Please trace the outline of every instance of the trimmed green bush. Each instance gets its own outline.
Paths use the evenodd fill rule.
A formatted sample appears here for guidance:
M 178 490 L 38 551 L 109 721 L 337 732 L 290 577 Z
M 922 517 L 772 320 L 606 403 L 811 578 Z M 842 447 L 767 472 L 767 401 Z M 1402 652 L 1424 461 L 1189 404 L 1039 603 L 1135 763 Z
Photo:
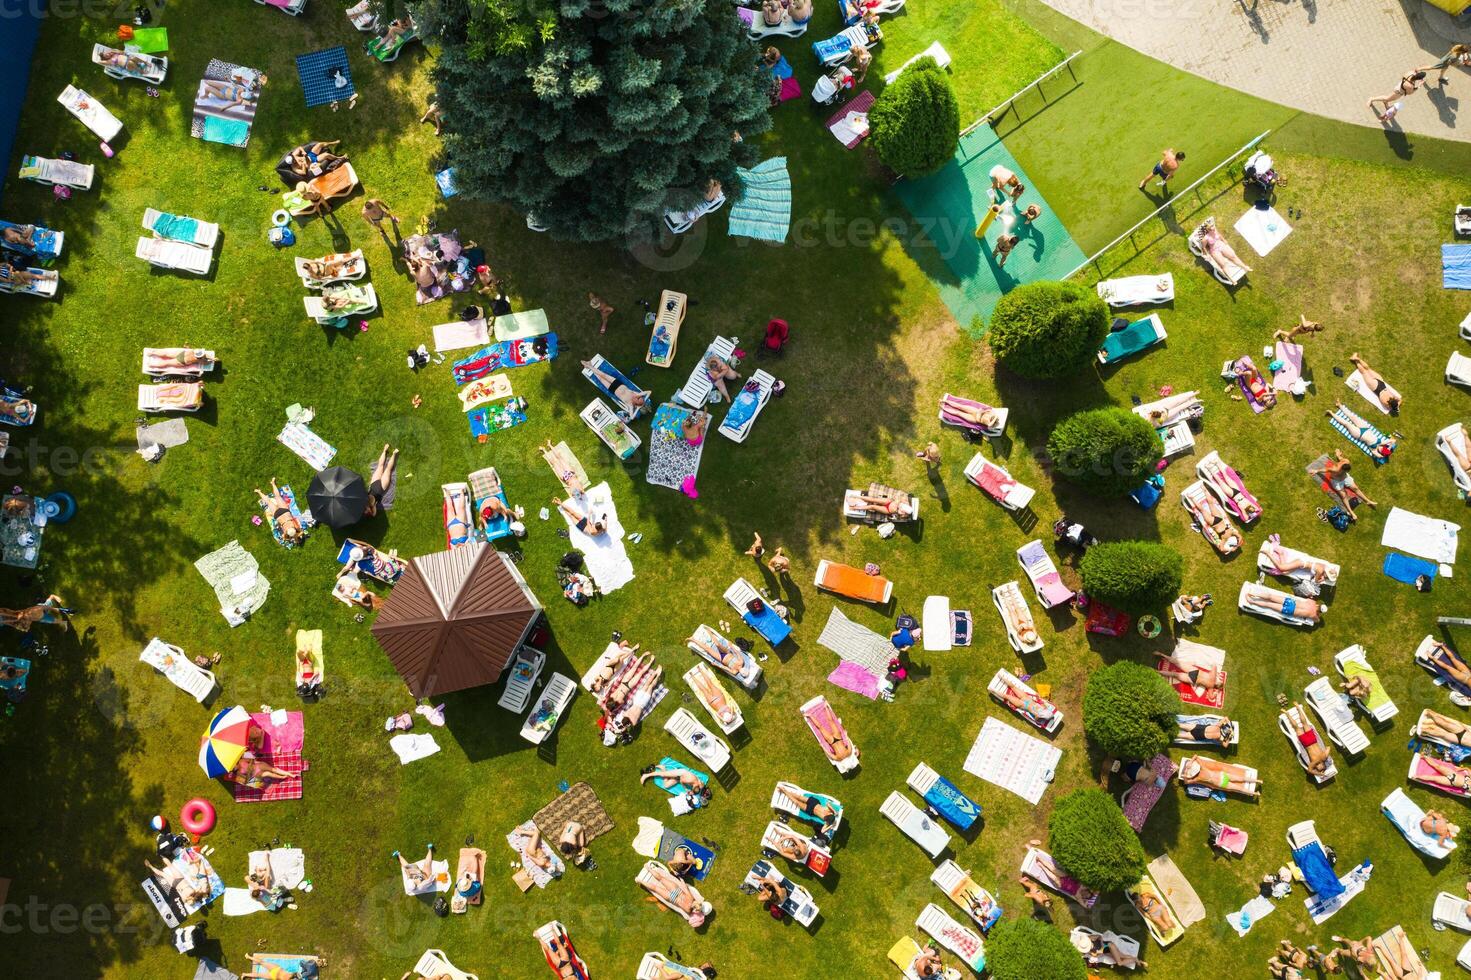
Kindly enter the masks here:
M 1146 869 L 1146 857 L 1137 836 L 1112 796 L 1099 788 L 1075 790 L 1059 801 L 1049 821 L 1049 849 L 1056 863 L 1070 875 L 1090 888 L 1100 892 L 1121 890 L 1138 882 Z
M 1061 420 L 1054 428 L 1046 444 L 1053 470 L 1061 477 L 1099 496 L 1120 497 L 1138 489 L 1154 471 L 1162 456 L 1162 442 L 1149 423 L 1128 410 L 1116 406 L 1078 412 Z
M 1107 306 L 1094 291 L 1076 283 L 1040 281 L 1020 286 L 1003 296 L 997 303 L 991 318 L 988 341 L 999 363 L 1019 376 L 1035 379 L 1054 378 L 1077 373 L 1091 362 L 1108 333 L 1110 321 Z
M 1177 730 L 1175 715 L 1181 711 L 1181 699 L 1168 681 L 1153 669 L 1131 661 L 1120 661 L 1091 674 L 1088 681 L 1083 706 L 1084 729 L 1089 739 L 1105 753 L 1123 760 L 1148 760 L 1166 749 Z
M 1158 610 L 1170 604 L 1180 594 L 1183 572 L 1183 558 L 1178 551 L 1156 542 L 1125 541 L 1101 543 L 1088 549 L 1082 559 L 1080 569 L 1084 592 L 1090 597 L 1131 614 L 1140 614 Z
M 997 980 L 1085 980 L 1087 972 L 1083 958 L 1063 933 L 1056 928 L 1031 918 L 1005 919 L 997 924 L 986 940 L 986 959 L 991 978 Z
M 937 171 L 952 158 L 958 146 L 960 125 L 959 107 L 948 77 L 931 57 L 925 57 L 906 68 L 893 84 L 886 86 L 869 112 L 870 141 L 884 165 L 897 173 L 910 177 L 919 177 Z

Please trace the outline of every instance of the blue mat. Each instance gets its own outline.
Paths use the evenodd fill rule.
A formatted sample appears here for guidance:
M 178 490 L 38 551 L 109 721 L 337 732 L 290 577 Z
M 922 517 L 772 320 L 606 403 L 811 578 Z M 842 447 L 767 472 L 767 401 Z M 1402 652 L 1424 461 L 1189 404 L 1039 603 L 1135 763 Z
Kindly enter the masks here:
M 980 808 L 952 783 L 947 779 L 941 777 L 924 795 L 925 801 L 946 820 L 961 830 L 968 830 L 980 816 Z
M 350 98 L 355 92 L 345 47 L 339 46 L 332 48 L 298 56 L 296 60 L 298 74 L 308 107 L 315 107 Z M 345 81 L 345 85 L 337 86 L 334 69 L 340 72 Z
M 1392 552 L 1385 556 L 1382 570 L 1385 575 L 1397 581 L 1413 585 L 1419 576 L 1424 575 L 1433 581 L 1437 577 L 1438 569 L 1435 563 L 1422 559 Z
M 762 162 L 752 169 L 737 168 L 743 184 L 741 196 L 731 207 L 728 232 L 732 236 L 743 236 L 765 241 L 784 242 L 789 229 L 792 209 L 792 187 L 785 157 L 775 157 Z
M 1450 289 L 1471 289 L 1471 244 L 1442 244 L 1442 255 L 1443 287 Z

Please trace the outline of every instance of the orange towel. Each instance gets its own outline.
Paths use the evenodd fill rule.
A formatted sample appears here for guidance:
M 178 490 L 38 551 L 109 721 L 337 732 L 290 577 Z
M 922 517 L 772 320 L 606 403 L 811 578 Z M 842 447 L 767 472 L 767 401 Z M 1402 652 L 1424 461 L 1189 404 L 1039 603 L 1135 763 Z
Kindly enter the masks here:
M 352 191 L 356 184 L 355 175 L 352 169 L 347 166 L 342 166 L 314 178 L 311 182 L 311 187 L 328 199 L 344 196 Z
M 829 562 L 826 568 L 822 583 L 823 588 L 854 599 L 878 603 L 883 601 L 888 587 L 888 580 L 881 576 L 871 576 L 859 569 L 837 563 Z

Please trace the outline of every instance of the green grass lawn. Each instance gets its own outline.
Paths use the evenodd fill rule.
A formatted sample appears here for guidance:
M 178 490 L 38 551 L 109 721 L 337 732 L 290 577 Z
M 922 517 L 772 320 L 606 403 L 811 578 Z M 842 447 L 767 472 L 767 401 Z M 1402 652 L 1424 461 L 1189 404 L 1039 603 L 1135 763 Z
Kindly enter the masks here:
M 1437 969 L 1450 970 L 1459 939 L 1427 923 L 1435 891 L 1460 891 L 1460 869 L 1424 863 L 1375 811 L 1404 775 L 1407 731 L 1422 705 L 1457 713 L 1409 659 L 1438 614 L 1465 614 L 1462 576 L 1423 597 L 1380 576 L 1378 534 L 1389 504 L 1453 520 L 1464 510 L 1431 440 L 1467 396 L 1440 380 L 1466 302 L 1434 281 L 1450 207 L 1468 193 L 1465 178 L 1408 168 L 1366 146 L 1367 164 L 1281 141 L 1282 205 L 1304 209 L 1295 234 L 1228 293 L 1189 256 L 1180 233 L 1211 212 L 1227 228 L 1246 207 L 1238 188 L 1185 203 L 1139 257 L 1109 257 L 1119 273 L 1174 272 L 1168 345 L 1109 371 L 1054 385 L 1001 376 L 944 311 L 903 235 L 877 225 L 899 207 L 862 153 L 844 153 L 807 99 L 780 107 L 769 152 L 789 156 L 796 188 L 794 240 L 780 249 L 725 237 L 722 215 L 659 256 L 549 243 L 500 210 L 438 199 L 431 179 L 434 136 L 416 123 L 427 89 L 422 45 L 387 68 L 363 60 L 337 3 L 318 2 L 298 21 L 253 4 L 170 4 L 171 74 L 159 100 L 102 77 L 84 61 L 102 22 L 51 19 L 43 35 L 18 150 L 53 154 L 70 147 L 99 166 L 98 188 L 60 205 L 38 186 L 7 183 L 3 216 L 67 231 L 61 300 L 0 303 L 11 339 L 7 381 L 33 386 L 42 422 L 12 436 L 11 480 L 39 493 L 66 488 L 81 502 L 78 518 L 49 534 L 40 575 L 3 574 L 10 604 L 55 589 L 79 610 L 80 635 L 51 639 L 26 702 L 0 731 L 11 764 L 0 830 L 14 842 L 7 864 L 14 970 L 78 978 L 187 975 L 138 894 L 149 818 L 201 794 L 221 807 L 214 866 L 238 885 L 248 851 L 276 837 L 305 848 L 314 889 L 295 911 L 230 920 L 211 908 L 208 929 L 235 970 L 254 948 L 322 953 L 332 977 L 398 977 L 430 945 L 482 976 L 542 975 L 532 929 L 560 917 L 596 976 L 630 976 L 644 950 L 677 948 L 687 963 L 712 958 L 727 977 L 830 972 L 891 976 L 884 954 L 928 901 L 944 905 L 924 856 L 876 812 L 920 759 L 956 781 L 986 808 L 984 828 L 955 842 L 956 856 L 1016 914 L 1025 912 L 1015 868 L 1061 792 L 1092 783 L 1094 764 L 1081 733 L 1081 690 L 1098 663 L 1150 656 L 1155 644 L 1086 637 L 1076 616 L 1038 617 L 1047 649 L 1021 666 L 1049 684 L 1066 714 L 1058 779 L 1036 809 L 960 770 L 984 716 L 1001 714 L 983 692 L 997 666 L 1019 669 L 989 605 L 988 586 L 1021 576 L 1012 552 L 1066 510 L 1106 537 L 1157 538 L 1186 555 L 1188 588 L 1218 595 L 1197 636 L 1228 651 L 1228 711 L 1245 725 L 1238 759 L 1264 772 L 1263 804 L 1194 802 L 1169 793 L 1142 836 L 1151 855 L 1168 850 L 1197 888 L 1210 914 L 1171 950 L 1144 949 L 1155 976 L 1254 975 L 1283 935 L 1303 943 L 1403 924 Z M 616 628 L 661 656 L 672 690 L 632 747 L 604 749 L 584 694 L 543 750 L 524 744 L 492 688 L 450 696 L 438 756 L 400 769 L 381 720 L 410 706 L 404 686 L 353 613 L 329 596 L 337 547 L 325 530 L 289 552 L 252 524 L 253 488 L 275 476 L 304 492 L 310 470 L 273 440 L 290 402 L 316 405 L 316 429 L 348 465 L 368 466 L 385 440 L 404 447 L 396 510 L 354 532 L 411 556 L 442 547 L 439 486 L 493 463 L 531 519 L 521 567 L 547 606 L 553 633 L 548 669 L 580 676 Z M 510 373 L 531 421 L 480 446 L 470 440 L 444 364 L 410 375 L 401 355 L 455 313 L 450 302 L 421 308 L 354 206 L 300 230 L 300 247 L 277 253 L 265 242 L 277 154 L 308 137 L 341 138 L 370 194 L 482 242 L 522 307 L 545 307 L 567 348 L 555 364 Z M 675 748 L 660 726 L 681 700 L 690 629 L 732 617 L 719 595 L 737 575 L 780 588 L 795 615 L 795 642 L 766 662 L 766 691 L 741 700 L 749 732 L 712 807 L 675 825 L 724 849 L 703 890 L 718 912 L 700 933 L 642 903 L 630 841 L 641 815 L 664 816 L 664 794 L 637 787 L 637 770 Z M 787 317 L 796 342 L 774 371 L 790 384 L 740 447 L 712 435 L 693 503 L 615 462 L 575 416 L 593 395 L 575 361 L 600 352 L 628 371 L 648 341 L 636 300 L 677 288 L 696 298 L 674 370 L 644 369 L 636 379 L 668 397 L 709 337 L 735 334 L 751 346 L 769 316 Z M 1190 138 L 1233 149 L 1281 111 L 1177 76 L 1110 45 L 1084 56 L 1080 88 L 1006 138 L 1086 248 L 1103 244 L 1149 210 L 1132 185 L 1173 130 L 1072 108 L 1135 98 L 1137 73 L 1154 72 L 1195 109 L 1174 115 Z M 1241 558 L 1223 564 L 1188 527 L 1176 501 L 1192 458 L 1171 465 L 1158 511 L 1087 500 L 1050 480 L 1039 457 L 1053 421 L 1078 407 L 1148 398 L 1159 384 L 1200 389 L 1208 409 L 1196 456 L 1219 448 L 1267 507 Z M 293 706 L 291 640 L 298 627 L 325 629 L 329 696 L 307 708 L 307 794 L 301 802 L 236 807 L 193 761 L 207 713 L 136 661 L 154 634 L 195 653 L 222 652 L 223 704 Z M 824 682 L 836 659 L 815 642 L 834 600 L 809 584 L 817 560 L 878 561 L 897 587 L 893 610 L 840 603 L 846 614 L 878 630 L 941 592 L 976 615 L 976 645 L 944 655 L 920 655 L 896 703 L 867 703 Z M 1399 718 L 1327 788 L 1311 789 L 1275 726 L 1275 693 L 1294 694 L 1350 643 L 1363 642 L 1401 709 Z M 1075 45 L 1071 33 L 983 2 L 960 17 L 923 4 L 893 22 L 878 64 L 953 36 L 963 106 L 983 112 Z M 736 886 L 753 859 L 778 778 L 839 795 L 851 816 L 828 879 L 805 879 L 824 912 L 814 933 L 769 919 Z M 1321 415 L 1345 390 L 1330 370 L 1359 350 L 1405 394 L 1404 448 L 1385 468 L 1354 467 L 1380 507 L 1344 536 L 1313 519 L 1326 500 L 1302 472 L 1307 461 L 1344 443 Z M 634 544 L 635 583 L 579 611 L 558 599 L 553 567 L 567 543 L 533 515 L 560 489 L 534 449 L 545 437 L 568 439 L 595 481 L 608 480 Z M 1376 861 L 1369 889 L 1323 928 L 1311 926 L 1293 897 L 1243 940 L 1223 922 L 1288 855 L 1282 831 L 1309 817 L 1345 862 Z M 505 833 L 555 796 L 559 782 L 591 781 L 618 827 L 593 847 L 599 867 L 523 896 L 507 881 Z M 139 348 L 176 343 L 215 348 L 225 364 L 183 445 L 152 466 L 132 454 Z M 1230 601 L 1269 532 L 1345 568 L 1324 627 L 1307 634 L 1236 614 Z M 950 390 L 1011 407 L 1008 436 L 984 449 L 1039 491 L 1030 532 L 964 482 L 961 472 L 974 450 L 934 423 L 936 398 Z M 1220 362 L 1260 348 L 1302 309 L 1330 327 L 1308 345 L 1313 392 L 1258 418 L 1222 393 Z M 366 250 L 382 307 L 365 332 L 323 330 L 304 318 L 290 256 L 327 253 L 345 239 Z M 446 921 L 401 893 L 390 852 L 435 842 L 449 854 L 470 834 L 490 853 L 486 906 Z M 273 73 L 248 150 L 207 145 L 186 136 L 195 81 L 213 56 Z M 203 281 L 154 272 L 131 255 L 146 206 L 219 220 L 224 234 L 214 273 Z M 273 594 L 251 623 L 231 632 L 191 562 L 235 537 L 259 560 Z M 923 494 L 924 526 L 886 541 L 842 525 L 841 491 L 877 479 Z M 291 57 L 339 42 L 349 45 L 363 102 L 353 113 L 302 109 Z M 856 778 L 834 775 L 796 710 L 818 692 L 830 697 L 864 756 Z M 73 79 L 105 102 L 130 130 L 114 161 L 51 101 Z M 776 584 L 740 555 L 755 529 L 793 554 L 793 580 Z M 1058 919 L 1144 935 L 1137 916 L 1116 895 L 1086 913 L 1058 905 Z M 1254 838 L 1243 860 L 1214 858 L 1204 844 L 1210 819 L 1245 827 Z M 934 437 L 945 448 L 940 477 L 929 484 L 911 449 Z M 605 338 L 596 335 L 588 288 L 620 307 Z M 813 76 L 805 39 L 784 44 L 806 87 Z M 1004 57 L 979 55 L 999 24 L 1011 33 Z M 1417 788 L 1410 795 L 1457 818 L 1458 805 Z M 820 11 L 812 37 L 836 25 Z

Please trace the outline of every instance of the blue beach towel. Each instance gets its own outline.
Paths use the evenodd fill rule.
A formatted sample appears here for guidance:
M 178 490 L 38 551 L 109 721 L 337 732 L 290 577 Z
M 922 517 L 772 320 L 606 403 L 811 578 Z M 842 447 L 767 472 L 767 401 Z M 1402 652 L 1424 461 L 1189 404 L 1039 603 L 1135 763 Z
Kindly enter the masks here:
M 688 873 L 687 877 L 696 880 L 704 880 L 712 868 L 716 855 L 714 851 L 685 837 L 672 829 L 665 827 L 662 834 L 657 853 L 657 859 L 667 864 L 681 848 L 687 850 L 696 863 L 694 869 Z
M 315 107 L 329 104 L 335 101 L 349 99 L 355 92 L 345 48 L 340 46 L 298 56 L 296 62 L 299 79 L 304 93 L 307 107 Z M 346 82 L 340 86 L 336 83 L 336 78 L 338 72 Z
M 729 235 L 776 242 L 784 241 L 790 228 L 792 205 L 792 187 L 785 157 L 775 157 L 762 162 L 752 169 L 737 168 L 743 189 L 740 198 L 732 205 L 729 220 Z
M 697 775 L 707 786 L 710 778 L 707 773 L 697 770 L 674 759 L 666 756 L 661 759 L 657 765 L 657 769 L 674 769 L 690 772 Z M 667 778 L 661 777 L 651 780 L 657 787 L 672 795 L 680 795 L 687 792 L 679 783 Z
M 1438 571 L 1436 564 L 1426 560 L 1392 552 L 1386 555 L 1383 566 L 1383 573 L 1394 580 L 1413 585 L 1418 577 L 1423 575 L 1434 581 Z
M 478 442 L 485 443 L 492 433 L 514 427 L 526 421 L 527 417 L 525 413 L 526 403 L 523 398 L 516 397 L 503 402 L 481 407 L 466 414 L 472 437 Z
M 1442 244 L 1442 263 L 1443 287 L 1449 289 L 1471 289 L 1471 244 Z
M 969 829 L 981 815 L 980 807 L 970 799 L 946 778 L 940 777 L 924 796 L 925 801 L 948 822 L 963 831 Z
M 1302 873 L 1306 886 L 1317 895 L 1320 900 L 1331 899 L 1343 893 L 1346 889 L 1334 873 L 1321 844 L 1314 842 L 1292 852 L 1294 862 Z
M 760 405 L 759 386 L 749 382 L 734 399 L 723 423 L 723 427 L 734 429 L 739 429 L 747 423 L 756 413 Z
M 161 237 L 177 241 L 194 242 L 198 234 L 199 221 L 190 217 L 175 215 L 164 211 L 154 223 L 151 230 Z
M 760 614 L 753 613 L 748 610 L 742 614 L 743 621 L 773 647 L 777 647 L 789 637 L 792 628 L 767 604 L 763 604 L 763 608 Z

